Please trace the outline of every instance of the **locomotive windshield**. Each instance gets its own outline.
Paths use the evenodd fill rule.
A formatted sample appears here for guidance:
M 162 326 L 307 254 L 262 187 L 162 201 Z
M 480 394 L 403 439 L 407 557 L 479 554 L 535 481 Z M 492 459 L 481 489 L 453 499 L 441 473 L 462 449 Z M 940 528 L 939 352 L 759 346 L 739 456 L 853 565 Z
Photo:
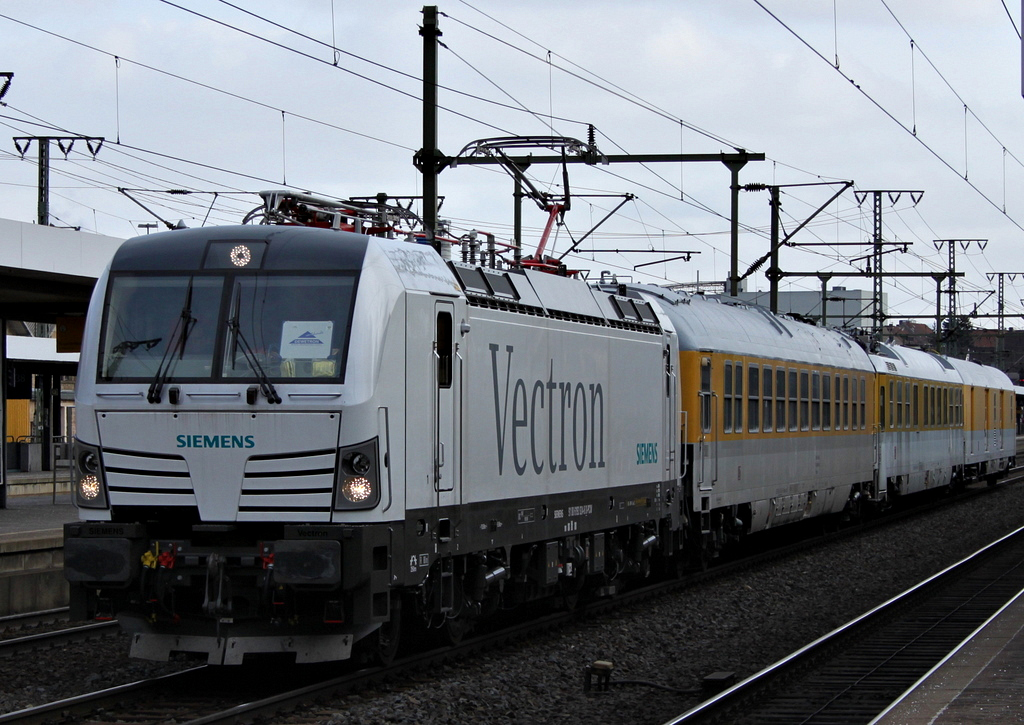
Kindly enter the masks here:
M 167 381 L 258 380 L 263 371 L 271 380 L 339 381 L 343 376 L 355 283 L 355 274 L 203 274 L 143 275 L 124 273 L 112 276 L 104 315 L 99 376 L 100 382 L 149 382 L 162 373 Z

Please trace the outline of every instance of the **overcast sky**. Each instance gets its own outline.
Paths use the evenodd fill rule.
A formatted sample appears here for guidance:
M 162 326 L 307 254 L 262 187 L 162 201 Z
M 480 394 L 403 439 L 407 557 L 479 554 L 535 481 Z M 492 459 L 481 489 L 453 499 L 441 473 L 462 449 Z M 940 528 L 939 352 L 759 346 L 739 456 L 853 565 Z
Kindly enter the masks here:
M 743 168 L 740 183 L 807 184 L 852 180 L 857 190 L 921 190 L 917 206 L 907 193 L 883 205 L 884 237 L 909 244 L 908 252 L 886 254 L 886 271 L 945 272 L 949 254 L 934 239 L 987 239 L 957 249 L 961 311 L 997 312 L 991 272 L 1024 272 L 1024 101 L 1021 96 L 1020 4 L 998 0 L 762 0 L 579 2 L 473 0 L 441 2 L 439 148 L 451 156 L 476 139 L 510 135 L 561 135 L 584 139 L 591 123 L 604 153 L 714 153 L 742 148 L 768 156 Z M 36 216 L 37 142 L 22 159 L 13 137 L 81 135 L 107 139 L 94 160 L 83 142 L 76 143 L 67 159 L 54 145 L 50 183 L 53 223 L 126 238 L 156 218 L 116 190 L 125 187 L 161 218 L 190 225 L 238 223 L 263 189 L 292 188 L 335 197 L 420 193 L 421 182 L 411 157 L 421 145 L 422 2 L 302 0 L 230 4 L 213 0 L 0 0 L 0 71 L 15 74 L 0 111 L 0 217 L 32 222 Z M 574 202 L 553 245 L 557 255 L 607 214 L 625 193 L 636 195 L 582 247 L 657 250 L 659 254 L 583 254 L 568 260 L 575 266 L 659 283 L 722 280 L 729 274 L 729 173 L 722 164 L 570 166 Z M 442 214 L 457 235 L 474 228 L 511 238 L 513 181 L 498 169 L 462 166 L 441 173 Z M 851 189 L 794 242 L 868 242 L 872 234 L 871 201 L 859 206 Z M 787 271 L 857 272 L 869 247 L 846 246 L 783 250 L 781 264 Z M 768 250 L 768 196 L 762 190 L 741 196 L 740 273 Z M 891 315 L 933 315 L 935 282 L 925 277 L 887 285 Z M 791 231 L 838 187 L 788 187 L 783 198 L 784 227 Z M 1024 312 L 1024 277 L 1006 278 L 1007 314 Z M 527 252 L 534 246 L 546 219 L 537 206 L 526 206 Z M 553 167 L 533 167 L 537 184 L 558 192 L 562 172 Z M 786 278 L 783 289 L 819 289 L 818 279 Z M 701 252 L 693 258 L 634 268 L 638 264 L 678 256 L 679 249 Z M 831 284 L 871 289 L 870 280 L 836 277 Z M 749 288 L 767 289 L 764 268 L 748 277 Z M 202 192 L 184 196 L 159 193 L 173 188 Z

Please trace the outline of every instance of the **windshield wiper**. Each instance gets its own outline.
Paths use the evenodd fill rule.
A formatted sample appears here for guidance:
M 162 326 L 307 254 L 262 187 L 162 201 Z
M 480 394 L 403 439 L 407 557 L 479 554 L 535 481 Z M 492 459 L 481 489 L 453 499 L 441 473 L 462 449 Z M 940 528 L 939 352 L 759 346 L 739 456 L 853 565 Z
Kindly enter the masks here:
M 113 346 L 111 352 L 114 354 L 123 354 L 127 352 L 131 352 L 142 346 L 146 350 L 150 350 L 162 341 L 162 338 L 153 338 L 145 340 L 125 340 Z
M 162 387 L 169 377 L 177 361 L 182 359 L 188 337 L 197 320 L 191 313 L 194 278 L 190 277 L 183 306 L 177 323 L 172 333 L 153 380 L 149 387 L 147 398 L 148 403 L 160 403 L 162 395 Z
M 127 353 L 129 353 L 141 347 L 148 351 L 161 342 L 163 338 L 154 338 L 146 340 L 125 340 L 113 346 L 107 364 L 106 379 L 112 379 Z
M 236 352 L 239 347 L 250 368 L 256 375 L 259 383 L 259 389 L 271 404 L 281 403 L 282 399 L 260 363 L 257 356 L 241 330 L 239 322 L 241 286 L 236 287 L 235 307 L 235 315 L 227 320 L 227 325 L 232 337 L 232 344 L 230 354 L 233 364 Z

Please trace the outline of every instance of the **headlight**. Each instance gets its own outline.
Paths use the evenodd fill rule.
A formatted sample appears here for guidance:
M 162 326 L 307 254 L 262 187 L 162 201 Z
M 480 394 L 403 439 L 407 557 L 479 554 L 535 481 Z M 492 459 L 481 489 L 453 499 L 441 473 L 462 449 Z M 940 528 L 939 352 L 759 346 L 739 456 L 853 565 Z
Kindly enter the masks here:
M 99 449 L 75 439 L 73 448 L 74 474 L 73 482 L 76 506 L 86 508 L 107 508 L 108 504 L 105 482 L 102 470 Z
M 101 488 L 98 477 L 94 475 L 85 475 L 80 478 L 78 484 L 78 493 L 81 498 L 92 501 L 96 500 L 101 495 Z
M 349 468 L 355 473 L 361 476 L 366 475 L 370 470 L 372 466 L 371 460 L 368 456 L 361 452 L 355 452 L 346 457 L 346 461 Z
M 335 510 L 372 508 L 380 503 L 381 495 L 380 488 L 381 476 L 379 472 L 377 438 L 364 443 L 344 448 L 339 451 L 337 485 L 334 506 Z
M 99 475 L 99 459 L 95 451 L 91 449 L 83 450 L 79 458 L 80 466 L 83 473 L 94 476 Z
M 374 491 L 373 483 L 364 477 L 347 477 L 342 484 L 342 494 L 350 503 L 362 503 L 370 499 Z

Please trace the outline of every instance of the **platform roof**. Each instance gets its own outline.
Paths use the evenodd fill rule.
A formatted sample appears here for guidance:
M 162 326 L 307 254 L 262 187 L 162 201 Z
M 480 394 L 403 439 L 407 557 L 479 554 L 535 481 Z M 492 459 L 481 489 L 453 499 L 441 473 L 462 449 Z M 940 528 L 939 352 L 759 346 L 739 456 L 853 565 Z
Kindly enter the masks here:
M 76 230 L 42 226 L 0 218 L 0 318 L 54 323 L 57 317 L 84 314 L 95 282 L 123 240 Z

